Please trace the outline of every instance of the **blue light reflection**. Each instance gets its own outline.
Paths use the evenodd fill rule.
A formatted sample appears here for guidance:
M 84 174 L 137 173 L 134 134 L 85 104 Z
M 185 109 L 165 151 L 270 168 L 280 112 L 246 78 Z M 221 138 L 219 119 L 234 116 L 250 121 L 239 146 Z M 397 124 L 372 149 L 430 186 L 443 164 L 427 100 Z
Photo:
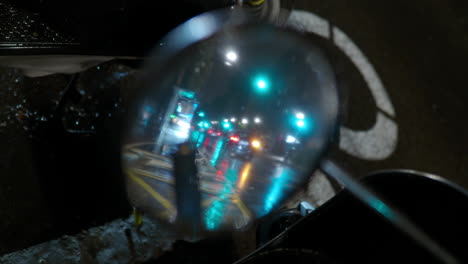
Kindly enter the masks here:
M 225 177 L 225 182 L 220 193 L 217 198 L 217 200 L 213 202 L 211 206 L 206 210 L 205 215 L 205 225 L 208 230 L 214 230 L 218 229 L 223 221 L 228 203 L 235 191 L 235 187 L 238 177 L 238 161 L 233 161 L 229 169 L 226 170 Z
M 216 144 L 215 150 L 214 151 L 213 156 L 211 160 L 211 164 L 216 167 L 218 161 L 221 155 L 224 145 L 224 141 L 220 139 Z
M 272 178 L 272 185 L 270 190 L 266 196 L 265 205 L 265 213 L 268 213 L 277 206 L 279 202 L 283 199 L 286 194 L 285 191 L 288 182 L 291 182 L 293 175 L 294 177 L 294 172 L 290 168 L 279 166 L 277 166 L 275 170 L 274 174 Z

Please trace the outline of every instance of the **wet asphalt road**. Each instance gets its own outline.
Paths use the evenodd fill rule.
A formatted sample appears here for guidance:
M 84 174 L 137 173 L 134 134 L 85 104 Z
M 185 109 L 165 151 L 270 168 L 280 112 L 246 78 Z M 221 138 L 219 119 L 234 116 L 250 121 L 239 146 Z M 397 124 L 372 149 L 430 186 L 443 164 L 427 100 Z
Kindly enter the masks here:
M 222 227 L 233 228 L 241 228 L 247 226 L 256 218 L 261 217 L 273 210 L 278 208 L 284 200 L 303 180 L 287 164 L 277 161 L 271 156 L 259 153 L 248 159 L 244 156 L 236 157 L 231 156 L 232 147 L 226 147 L 219 151 L 215 148 L 206 148 L 202 146 L 198 149 L 197 161 L 202 210 L 199 213 L 205 228 L 210 229 L 217 229 Z M 145 213 L 167 221 L 174 219 L 177 211 L 175 181 L 172 171 L 172 162 L 170 158 L 153 154 L 144 149 L 151 149 L 153 144 L 133 144 L 131 148 L 126 148 L 126 157 L 137 156 L 138 160 L 128 167 L 128 188 L 130 198 L 135 206 L 142 209 Z M 197 197 L 185 196 L 186 202 L 191 202 Z M 226 139 L 220 137 L 215 139 L 214 145 Z M 186 189 L 177 191 L 188 193 Z
M 401 168 L 419 170 L 439 175 L 468 188 L 468 126 L 464 117 L 467 112 L 468 89 L 466 89 L 466 64 L 468 57 L 468 23 L 467 16 L 468 4 L 464 1 L 393 1 L 379 2 L 363 0 L 359 1 L 332 1 L 323 2 L 319 1 L 297 1 L 296 8 L 311 11 L 345 33 L 361 51 L 380 79 L 394 110 L 394 115 L 388 118 L 397 126 L 397 134 L 388 135 L 388 129 L 384 129 L 373 136 L 382 139 L 393 139 L 396 144 L 385 157 L 374 159 L 351 154 L 336 145 L 331 154 L 331 158 L 359 177 L 378 170 Z M 344 90 L 344 127 L 361 132 L 370 131 L 375 127 L 379 105 L 375 97 L 371 94 L 368 81 L 353 61 L 340 50 L 333 51 L 339 84 Z M 368 138 L 361 141 L 361 145 L 372 144 L 372 140 Z M 376 145 L 376 149 L 389 147 Z

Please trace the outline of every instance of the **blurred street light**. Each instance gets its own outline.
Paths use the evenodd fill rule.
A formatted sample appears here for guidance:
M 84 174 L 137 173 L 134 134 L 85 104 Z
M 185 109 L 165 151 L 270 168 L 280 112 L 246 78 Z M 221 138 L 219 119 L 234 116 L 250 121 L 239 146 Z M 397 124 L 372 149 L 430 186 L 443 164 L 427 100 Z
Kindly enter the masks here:
M 270 84 L 268 78 L 267 78 L 263 76 L 259 75 L 254 78 L 254 82 L 253 84 L 257 91 L 260 92 L 267 92 L 269 88 Z
M 226 58 L 228 61 L 229 62 L 236 62 L 238 59 L 238 54 L 234 51 L 230 50 L 232 51 L 228 51 L 226 54 Z
M 258 124 L 261 123 L 261 119 L 259 117 L 255 117 L 254 119 L 254 123 Z
M 296 123 L 297 126 L 301 128 L 305 126 L 305 124 L 304 120 L 298 120 Z
M 248 124 L 249 122 L 247 118 L 243 118 L 241 121 L 242 124 Z
M 266 81 L 264 80 L 258 80 L 257 82 L 257 86 L 262 89 L 266 88 Z
M 301 112 L 297 112 L 299 113 L 296 113 L 296 118 L 299 119 L 303 120 L 305 118 L 305 114 Z
M 296 142 L 297 140 L 296 138 L 290 135 L 289 134 L 286 138 L 285 142 L 286 140 L 286 144 L 287 143 L 291 144 Z
M 261 142 L 259 140 L 255 139 L 253 140 L 252 140 L 251 144 L 253 148 L 258 149 L 262 148 L 261 147 Z

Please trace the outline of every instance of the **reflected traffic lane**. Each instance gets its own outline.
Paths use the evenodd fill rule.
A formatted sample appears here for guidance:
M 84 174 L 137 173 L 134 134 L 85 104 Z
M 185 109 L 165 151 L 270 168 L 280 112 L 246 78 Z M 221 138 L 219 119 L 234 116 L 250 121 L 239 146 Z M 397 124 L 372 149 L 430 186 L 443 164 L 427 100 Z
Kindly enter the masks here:
M 249 159 L 244 159 L 232 156 L 224 139 L 220 138 L 211 143 L 201 143 L 196 155 L 196 164 L 198 169 L 199 187 L 201 194 L 201 220 L 207 230 L 215 230 L 225 228 L 241 228 L 251 223 L 254 219 L 262 216 L 279 206 L 283 199 L 294 190 L 294 186 L 298 186 L 300 178 L 296 176 L 291 168 L 267 155 L 258 154 Z M 128 186 L 129 196 L 134 205 L 151 215 L 172 222 L 176 219 L 176 190 L 174 184 L 175 180 L 172 171 L 172 161 L 170 157 L 157 155 L 148 150 L 154 147 L 149 143 L 135 144 L 125 149 L 125 158 L 133 159 L 131 168 L 127 172 L 129 182 Z

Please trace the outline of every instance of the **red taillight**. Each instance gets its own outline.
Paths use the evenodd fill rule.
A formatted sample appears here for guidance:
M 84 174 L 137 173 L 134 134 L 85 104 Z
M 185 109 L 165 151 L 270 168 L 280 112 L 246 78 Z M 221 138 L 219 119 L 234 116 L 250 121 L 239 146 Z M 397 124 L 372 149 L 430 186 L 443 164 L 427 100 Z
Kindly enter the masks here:
M 240 140 L 241 139 L 237 136 L 232 136 L 231 135 L 230 140 L 234 142 L 239 142 Z
M 217 136 L 221 136 L 222 133 L 221 132 L 217 132 L 216 134 Z
M 209 129 L 208 132 L 210 134 L 214 133 L 213 132 L 213 130 Z

